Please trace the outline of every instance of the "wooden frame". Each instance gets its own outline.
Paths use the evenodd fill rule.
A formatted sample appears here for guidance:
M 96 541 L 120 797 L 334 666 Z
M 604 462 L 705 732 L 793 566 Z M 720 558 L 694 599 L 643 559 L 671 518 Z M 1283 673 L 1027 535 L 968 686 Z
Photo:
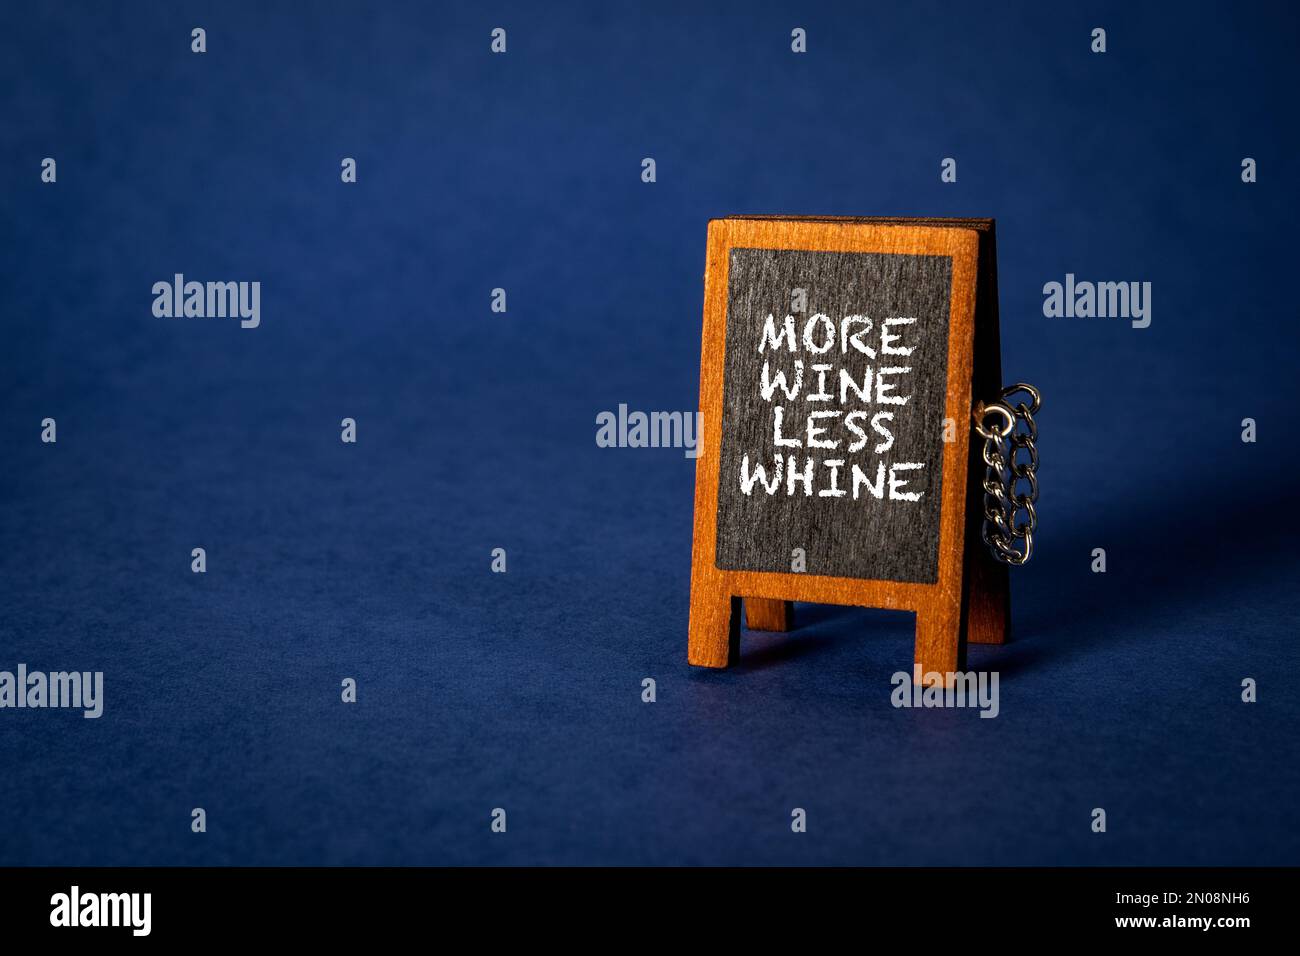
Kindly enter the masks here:
M 793 601 L 876 607 L 912 611 L 916 614 L 915 679 L 933 671 L 946 675 L 965 668 L 965 642 L 1002 643 L 1008 634 L 1009 604 L 1006 568 L 989 556 L 979 536 L 982 497 L 978 445 L 970 440 L 973 395 L 993 396 L 1001 386 L 993 222 L 985 219 L 865 219 L 742 217 L 710 221 L 705 279 L 700 394 L 704 449 L 697 463 L 688 652 L 690 664 L 718 668 L 735 663 L 739 652 L 741 596 L 751 629 L 786 630 L 791 627 Z M 938 578 L 932 585 L 789 573 L 723 570 L 716 566 L 717 509 L 721 459 L 723 395 L 730 250 L 734 248 L 788 249 L 948 256 L 952 263 L 945 417 L 956 421 L 956 439 L 943 447 Z

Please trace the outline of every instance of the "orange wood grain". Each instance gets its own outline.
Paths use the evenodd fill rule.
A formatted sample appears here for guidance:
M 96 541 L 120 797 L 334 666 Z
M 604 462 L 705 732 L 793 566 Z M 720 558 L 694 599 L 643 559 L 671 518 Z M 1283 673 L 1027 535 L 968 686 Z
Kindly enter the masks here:
M 776 602 L 802 601 L 908 610 L 916 613 L 915 659 L 922 671 L 955 672 L 964 654 L 963 630 L 971 623 L 965 613 L 971 589 L 980 585 L 969 572 L 966 546 L 976 294 L 982 232 L 991 231 L 989 220 L 924 220 L 743 217 L 709 222 L 704 297 L 700 407 L 703 419 L 704 452 L 697 461 L 688 652 L 690 664 L 716 668 L 733 664 L 739 648 L 739 596 Z M 787 573 L 722 570 L 716 566 L 716 526 L 720 460 L 729 250 L 736 247 L 949 256 L 952 264 L 945 416 L 957 421 L 956 440 L 945 444 L 943 452 L 938 578 L 932 585 Z
M 784 632 L 792 628 L 793 602 L 746 597 L 744 601 L 746 625 L 750 630 Z

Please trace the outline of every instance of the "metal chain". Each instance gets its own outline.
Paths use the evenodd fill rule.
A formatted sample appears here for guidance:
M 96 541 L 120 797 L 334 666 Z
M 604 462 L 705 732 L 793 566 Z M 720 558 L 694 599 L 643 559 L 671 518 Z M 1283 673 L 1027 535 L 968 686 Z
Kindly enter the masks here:
M 1023 565 L 1030 559 L 1033 547 L 1033 534 L 1037 527 L 1036 505 L 1038 494 L 1036 471 L 1039 459 L 1036 447 L 1037 429 L 1033 416 L 1040 409 L 1041 397 L 1037 389 L 1025 383 L 1019 383 L 1003 390 L 997 401 L 991 403 L 977 402 L 973 412 L 976 432 L 984 439 L 983 459 L 987 467 L 982 485 L 984 491 L 982 537 L 995 558 L 1010 565 Z M 1030 404 L 1020 401 L 1013 407 L 1009 398 L 1022 392 L 1030 396 Z M 1001 426 L 989 423 L 993 418 L 1000 419 Z M 1029 453 L 1026 461 L 1020 454 L 1022 449 Z

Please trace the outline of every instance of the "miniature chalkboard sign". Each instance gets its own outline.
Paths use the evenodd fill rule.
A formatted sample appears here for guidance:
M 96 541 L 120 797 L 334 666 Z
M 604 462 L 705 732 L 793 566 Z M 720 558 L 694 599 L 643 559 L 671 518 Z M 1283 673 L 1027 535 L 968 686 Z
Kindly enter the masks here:
M 952 673 L 964 667 L 965 642 L 1001 643 L 1006 637 L 1009 608 L 1006 570 L 980 546 L 978 449 L 970 439 L 973 396 L 993 393 L 1000 383 L 994 232 L 992 220 L 809 219 L 744 217 L 713 221 L 709 224 L 701 372 L 704 449 L 697 466 L 689 642 L 690 663 L 717 668 L 733 662 L 739 651 L 741 598 L 752 630 L 788 630 L 793 600 L 915 611 L 917 673 Z

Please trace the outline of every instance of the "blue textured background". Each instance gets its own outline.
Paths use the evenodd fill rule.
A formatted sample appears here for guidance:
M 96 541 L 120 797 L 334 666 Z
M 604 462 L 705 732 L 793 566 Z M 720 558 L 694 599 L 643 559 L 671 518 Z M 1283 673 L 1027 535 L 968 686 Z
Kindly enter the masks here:
M 438 863 L 1300 864 L 1296 824 L 1297 418 L 1295 273 L 1297 18 L 1286 6 L 976 5 L 766 4 L 454 8 L 249 2 L 243 4 L 4 4 L 0 37 L 0 449 L 0 668 L 104 670 L 107 713 L 97 722 L 68 711 L 0 711 L 0 863 L 119 864 Z M 1014 580 L 1014 644 L 971 650 L 971 667 L 1001 671 L 1002 715 L 891 709 L 889 674 L 909 666 L 913 631 L 907 615 L 802 606 L 794 635 L 746 636 L 741 666 L 729 672 L 692 671 L 685 658 L 694 464 L 675 451 L 597 449 L 594 416 L 603 409 L 696 407 L 705 223 L 710 216 L 758 213 L 996 216 L 1006 373 L 1043 387 L 1040 553 Z M 151 284 L 180 270 L 190 278 L 261 280 L 263 325 L 153 318 Z M 1041 285 L 1070 271 L 1084 279 L 1153 281 L 1153 323 L 1043 319 Z M 488 53 L 491 27 L 509 28 L 509 54 Z M 359 183 L 339 183 L 340 157 L 359 159 Z M 489 551 L 509 549 L 509 574 L 489 574 Z M 359 704 L 338 702 L 342 677 L 359 679 Z M 809 833 L 789 832 L 790 807 L 808 808 Z M 791 27 L 809 30 L 809 53 L 789 53 Z M 488 833 L 494 806 L 509 810 L 508 835 Z M 1091 27 L 1108 29 L 1109 53 L 1089 53 Z M 338 441 L 343 416 L 359 420 L 359 444 Z M 42 157 L 58 159 L 58 185 L 38 181 Z M 506 317 L 488 311 L 494 286 L 510 293 Z M 939 182 L 942 157 L 958 158 L 958 184 Z M 1242 156 L 1259 160 L 1259 183 L 1240 182 Z M 1107 548 L 1109 573 L 1089 572 L 1091 548 Z M 642 677 L 658 679 L 658 704 L 639 702 Z M 658 183 L 639 182 L 641 157 L 657 158 Z M 1259 680 L 1258 704 L 1238 700 L 1244 676 Z M 58 444 L 38 440 L 43 417 L 58 419 Z M 193 806 L 207 808 L 209 832 L 189 832 Z M 208 574 L 189 571 L 193 546 L 207 548 Z M 188 50 L 195 25 L 207 28 L 209 53 Z M 1258 419 L 1258 444 L 1239 441 L 1244 416 Z M 1109 833 L 1089 832 L 1095 806 L 1108 809 Z

